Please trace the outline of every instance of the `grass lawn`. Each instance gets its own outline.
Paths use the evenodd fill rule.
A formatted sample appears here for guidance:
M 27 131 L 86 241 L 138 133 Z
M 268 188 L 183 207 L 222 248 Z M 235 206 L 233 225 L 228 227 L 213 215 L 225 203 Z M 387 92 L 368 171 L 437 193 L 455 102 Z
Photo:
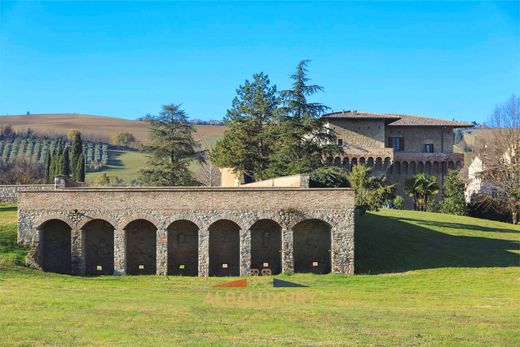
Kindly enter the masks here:
M 520 227 L 507 224 L 464 217 L 406 211 L 383 211 L 356 218 L 356 263 L 358 274 L 354 276 L 301 274 L 275 277 L 310 286 L 306 288 L 271 288 L 269 278 L 256 277 L 248 278 L 248 288 L 211 288 L 230 279 L 223 278 L 184 278 L 151 276 L 131 277 L 76 277 L 42 273 L 19 265 L 20 254 L 26 251 L 13 246 L 16 216 L 14 207 L 4 206 L 0 208 L 0 233 L 2 245 L 0 253 L 0 328 L 2 345 L 180 345 L 268 345 L 417 345 L 490 345 L 520 346 L 520 284 L 519 253 Z M 314 295 L 314 302 L 293 303 L 290 298 L 296 293 Z M 261 294 L 265 301 L 239 301 L 240 295 L 256 297 Z M 207 294 L 221 296 L 221 300 L 208 302 Z M 280 299 L 280 304 L 265 300 L 266 296 Z
M 86 182 L 93 182 L 96 177 L 106 173 L 110 175 L 114 175 L 126 181 L 127 183 L 139 176 L 139 170 L 144 166 L 146 158 L 145 154 L 141 152 L 117 150 L 109 150 L 108 155 L 109 159 L 105 170 L 97 172 L 91 172 L 86 175 Z

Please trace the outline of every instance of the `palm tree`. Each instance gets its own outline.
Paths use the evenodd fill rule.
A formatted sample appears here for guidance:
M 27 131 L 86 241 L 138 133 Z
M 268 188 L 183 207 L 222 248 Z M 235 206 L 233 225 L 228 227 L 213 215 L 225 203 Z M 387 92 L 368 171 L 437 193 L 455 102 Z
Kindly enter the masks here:
M 429 199 L 433 196 L 439 192 L 439 187 L 437 184 L 437 180 L 435 176 L 430 176 L 423 173 L 420 173 L 411 178 L 406 180 L 405 185 L 405 192 L 413 199 L 416 209 L 420 211 L 425 211 L 428 204 Z

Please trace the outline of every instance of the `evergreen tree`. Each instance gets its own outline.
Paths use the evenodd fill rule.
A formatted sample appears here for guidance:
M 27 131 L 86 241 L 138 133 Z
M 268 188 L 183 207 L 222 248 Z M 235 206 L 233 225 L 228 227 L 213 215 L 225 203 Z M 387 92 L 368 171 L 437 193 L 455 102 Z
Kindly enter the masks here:
M 195 150 L 196 144 L 193 138 L 194 128 L 188 123 L 188 119 L 185 111 L 181 109 L 179 105 L 170 104 L 162 107 L 162 111 L 156 116 L 147 116 L 146 120 L 149 124 L 150 138 L 150 144 L 143 147 L 144 151 L 148 154 L 147 167 L 141 170 L 140 180 L 146 185 L 169 186 L 185 186 L 198 184 L 192 175 L 189 169 L 190 163 L 199 158 L 199 153 Z
M 449 170 L 448 175 L 444 184 L 443 199 L 441 203 L 441 207 L 440 211 L 444 213 L 452 214 L 457 215 L 466 215 L 467 212 L 464 193 L 465 189 L 465 185 L 458 177 L 458 170 Z
M 65 146 L 63 154 L 62 162 L 62 166 L 61 170 L 64 176 L 69 177 L 70 177 L 70 165 L 69 148 L 66 146 Z
M 45 154 L 45 182 L 48 183 L 52 183 L 53 175 L 52 177 L 51 164 L 51 155 L 49 150 L 47 150 Z
M 77 181 L 80 182 L 84 182 L 85 180 L 85 157 L 83 153 L 81 153 L 77 161 L 76 162 L 76 167 L 75 174 L 77 178 L 73 178 Z
M 63 147 L 61 143 L 62 142 L 59 142 L 53 158 L 54 160 L 54 176 L 61 176 L 64 174 L 63 171 Z
M 324 104 L 309 102 L 307 98 L 324 89 L 320 85 L 308 85 L 307 69 L 308 59 L 299 63 L 295 73 L 290 76 L 293 81 L 292 88 L 281 92 L 283 106 L 278 113 L 278 124 L 274 135 L 276 139 L 274 146 L 277 150 L 271 155 L 270 176 L 282 176 L 300 173 L 310 173 L 319 168 L 325 166 L 324 157 L 336 153 L 341 152 L 341 148 L 335 144 L 335 136 L 324 124 L 320 117 L 328 108 Z
M 247 81 L 237 89 L 237 96 L 233 99 L 232 106 L 227 112 L 225 119 L 226 125 L 228 126 L 223 139 L 219 140 L 210 155 L 212 161 L 218 166 L 232 168 L 257 180 L 268 179 L 267 171 L 269 164 L 269 158 L 273 150 L 271 134 L 275 119 L 275 114 L 279 101 L 276 86 L 271 86 L 268 76 L 262 73 L 253 74 L 253 81 Z
M 69 133 L 69 137 L 72 139 L 71 150 L 71 160 L 72 174 L 72 178 L 77 181 L 81 181 L 82 174 L 84 177 L 84 171 L 78 171 L 80 166 L 84 166 L 84 159 L 83 163 L 78 165 L 78 162 L 83 151 L 83 145 L 80 131 L 73 131 Z

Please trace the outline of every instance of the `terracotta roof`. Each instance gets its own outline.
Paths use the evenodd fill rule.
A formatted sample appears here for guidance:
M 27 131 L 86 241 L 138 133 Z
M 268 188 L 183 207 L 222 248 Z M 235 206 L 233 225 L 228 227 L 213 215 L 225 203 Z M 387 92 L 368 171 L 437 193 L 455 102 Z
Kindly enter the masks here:
M 428 117 L 412 115 L 398 114 L 381 114 L 357 111 L 356 110 L 352 111 L 346 111 L 334 112 L 323 115 L 322 118 L 339 119 L 378 119 L 385 120 L 391 126 L 436 126 L 459 127 L 470 127 L 474 125 L 470 123 L 460 122 Z

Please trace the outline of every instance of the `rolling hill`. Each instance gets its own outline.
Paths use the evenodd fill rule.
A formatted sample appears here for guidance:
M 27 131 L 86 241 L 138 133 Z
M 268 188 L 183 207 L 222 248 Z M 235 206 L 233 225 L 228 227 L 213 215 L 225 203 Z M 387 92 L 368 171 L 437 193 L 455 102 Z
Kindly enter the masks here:
M 113 134 L 121 132 L 129 132 L 133 134 L 139 142 L 146 143 L 148 140 L 148 133 L 145 122 L 136 120 L 131 120 L 114 117 L 79 114 L 38 114 L 26 115 L 0 116 L 0 125 L 11 125 L 17 131 L 31 129 L 40 134 L 51 135 L 66 135 L 70 129 L 78 129 L 87 136 L 107 141 L 108 142 Z M 195 125 L 196 132 L 195 139 L 200 140 L 203 136 L 211 146 L 218 138 L 222 136 L 225 130 L 225 126 L 199 125 Z

